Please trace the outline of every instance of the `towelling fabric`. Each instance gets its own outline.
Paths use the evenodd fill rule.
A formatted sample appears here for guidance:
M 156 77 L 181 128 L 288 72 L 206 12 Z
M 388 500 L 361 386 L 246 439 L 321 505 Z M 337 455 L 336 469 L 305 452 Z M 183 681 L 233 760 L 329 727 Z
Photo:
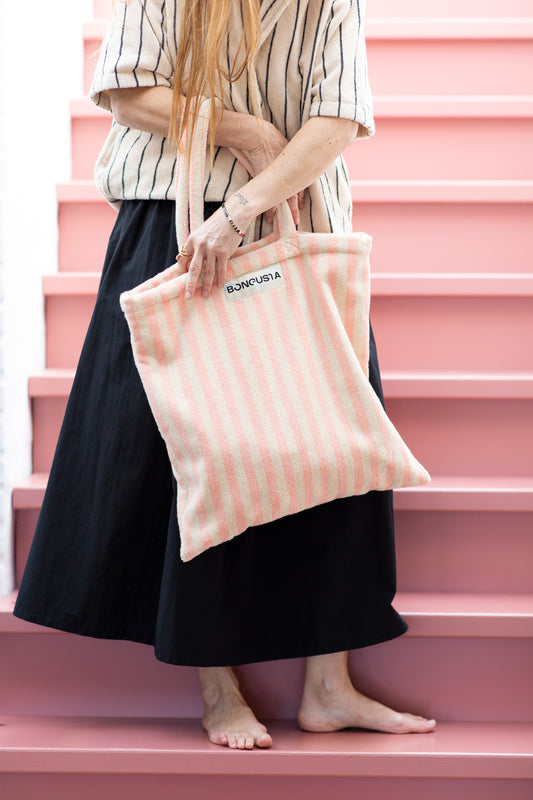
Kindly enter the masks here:
M 181 539 L 181 558 L 185 561 L 256 526 L 337 498 L 429 482 L 429 475 L 412 454 L 387 416 L 368 379 L 370 278 L 369 269 L 370 237 L 366 234 L 296 233 L 287 202 L 279 211 L 279 231 L 239 249 L 229 263 L 230 278 L 208 298 L 184 299 L 187 276 L 177 264 L 128 292 L 119 299 L 130 329 L 134 357 L 153 413 L 166 445 L 178 487 L 177 513 Z M 191 226 L 202 216 L 201 191 L 207 122 L 198 121 L 204 138 L 193 144 L 191 181 L 179 157 L 176 214 L 178 237 L 186 241 L 189 194 Z
M 373 108 L 367 73 L 367 64 L 363 23 L 366 0 L 264 0 L 261 7 L 262 26 L 255 73 L 251 78 L 255 109 L 290 140 L 311 116 L 341 117 L 357 121 L 359 139 L 374 134 Z M 93 101 L 102 108 L 110 110 L 109 89 L 161 86 L 172 87 L 176 50 L 179 3 L 174 0 L 129 0 L 117 3 L 100 54 L 90 94 Z M 124 199 L 175 199 L 176 149 L 168 139 L 114 123 L 96 164 L 95 179 L 100 192 L 113 204 Z M 328 232 L 350 231 L 352 216 L 351 189 L 344 159 L 340 156 L 306 193 L 306 203 L 300 214 L 300 230 Z M 204 200 L 220 202 L 242 187 L 249 179 L 245 169 L 228 149 L 216 148 L 213 170 L 206 173 Z M 247 113 L 255 113 L 245 73 L 218 98 L 226 109 Z M 243 25 L 235 2 L 235 14 L 227 44 L 228 65 L 235 59 Z M 259 238 L 271 230 L 261 217 L 257 222 L 254 238 Z

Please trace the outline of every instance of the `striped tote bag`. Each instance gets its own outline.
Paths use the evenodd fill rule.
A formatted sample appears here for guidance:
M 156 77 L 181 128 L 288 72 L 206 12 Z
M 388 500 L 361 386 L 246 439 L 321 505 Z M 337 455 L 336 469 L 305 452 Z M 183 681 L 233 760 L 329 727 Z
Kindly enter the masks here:
M 230 261 L 228 281 L 206 298 L 184 299 L 186 275 L 175 264 L 119 298 L 129 326 L 134 357 L 157 425 L 164 439 L 178 486 L 177 514 L 181 538 L 181 557 L 184 561 L 255 526 L 337 498 L 429 482 L 429 474 L 413 456 L 384 411 L 368 380 L 369 318 L 369 256 L 372 238 L 365 234 L 297 233 L 287 203 L 279 209 L 274 234 L 243 246 Z M 201 222 L 206 130 L 193 141 L 189 169 L 180 154 L 176 203 L 178 241 L 186 241 L 189 211 L 191 226 Z

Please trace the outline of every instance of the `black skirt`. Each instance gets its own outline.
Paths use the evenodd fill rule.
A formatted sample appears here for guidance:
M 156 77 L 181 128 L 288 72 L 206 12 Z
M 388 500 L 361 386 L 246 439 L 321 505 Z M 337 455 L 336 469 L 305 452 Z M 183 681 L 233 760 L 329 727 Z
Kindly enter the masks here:
M 408 626 L 391 606 L 396 587 L 392 492 L 371 492 L 366 495 L 339 499 L 249 530 L 234 539 L 210 549 L 184 564 L 179 557 L 180 541 L 176 515 L 176 487 L 164 443 L 153 419 L 132 356 L 127 325 L 119 305 L 119 295 L 175 262 L 177 250 L 172 201 L 124 201 L 111 236 L 96 303 L 71 392 L 33 542 L 14 611 L 15 615 L 31 622 L 97 638 L 124 639 L 153 645 L 157 659 L 179 665 L 220 666 L 349 650 L 389 640 L 404 633 Z M 371 336 L 370 379 L 378 395 L 382 397 L 375 343 Z

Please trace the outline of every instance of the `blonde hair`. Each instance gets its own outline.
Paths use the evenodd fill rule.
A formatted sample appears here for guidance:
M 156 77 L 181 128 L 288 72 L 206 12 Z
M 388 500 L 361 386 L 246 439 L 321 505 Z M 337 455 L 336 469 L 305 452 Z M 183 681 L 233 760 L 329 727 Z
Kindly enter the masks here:
M 250 73 L 253 68 L 261 28 L 260 0 L 182 0 L 175 69 L 172 111 L 169 134 L 179 144 L 185 131 L 192 136 L 196 127 L 199 110 L 198 98 L 205 97 L 210 99 L 210 153 L 213 160 L 215 132 L 215 96 L 221 97 L 223 82 L 236 82 L 248 68 L 248 82 L 251 97 Z M 228 63 L 226 44 L 236 3 L 239 7 L 242 18 L 242 35 L 234 63 Z

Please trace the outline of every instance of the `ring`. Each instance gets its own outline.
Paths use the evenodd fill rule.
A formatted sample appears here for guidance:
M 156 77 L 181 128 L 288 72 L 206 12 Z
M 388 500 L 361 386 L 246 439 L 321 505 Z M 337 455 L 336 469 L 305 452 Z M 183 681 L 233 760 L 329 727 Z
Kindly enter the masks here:
M 186 258 L 190 257 L 189 256 L 189 253 L 187 249 L 186 248 L 182 248 L 181 250 L 180 248 L 179 255 Z

